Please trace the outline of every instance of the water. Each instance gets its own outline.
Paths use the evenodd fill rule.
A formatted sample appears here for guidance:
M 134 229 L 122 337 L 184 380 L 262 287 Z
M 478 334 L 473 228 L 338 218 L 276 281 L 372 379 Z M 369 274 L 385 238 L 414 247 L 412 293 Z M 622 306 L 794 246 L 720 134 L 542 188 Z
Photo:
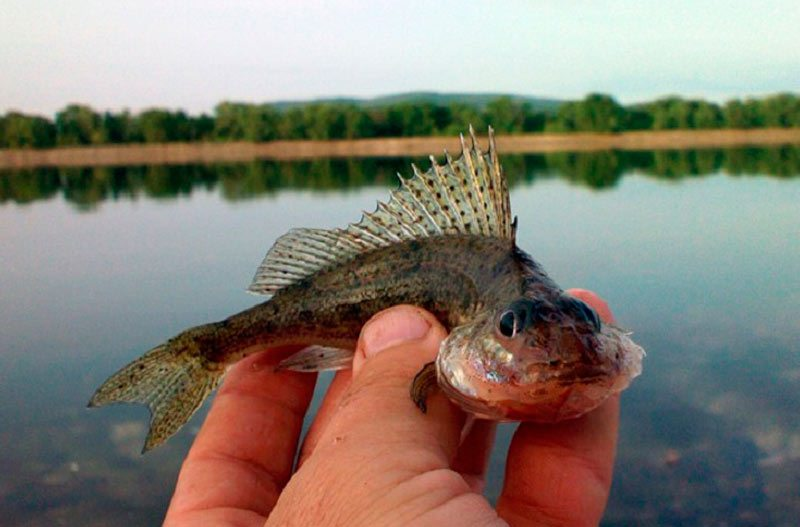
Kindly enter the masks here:
M 648 351 L 644 373 L 623 396 L 623 419 L 614 485 L 605 524 L 794 525 L 800 509 L 800 148 L 715 151 L 567 154 L 507 157 L 503 162 L 512 181 L 512 204 L 520 222 L 519 241 L 563 286 L 592 288 L 608 300 L 622 324 L 635 330 L 637 339 Z M 148 525 L 160 522 L 182 459 L 202 419 L 201 414 L 167 445 L 140 458 L 147 413 L 143 408 L 125 407 L 88 411 L 83 407 L 94 388 L 116 368 L 185 327 L 226 316 L 258 301 L 243 292 L 267 248 L 278 236 L 293 226 L 333 227 L 347 223 L 385 196 L 397 170 L 406 173 L 406 158 L 206 166 L 96 169 L 49 169 L 0 174 L 0 502 L 0 514 L 8 525 Z M 514 427 L 502 428 L 491 466 L 489 495 L 496 496 L 502 476 L 503 452 Z

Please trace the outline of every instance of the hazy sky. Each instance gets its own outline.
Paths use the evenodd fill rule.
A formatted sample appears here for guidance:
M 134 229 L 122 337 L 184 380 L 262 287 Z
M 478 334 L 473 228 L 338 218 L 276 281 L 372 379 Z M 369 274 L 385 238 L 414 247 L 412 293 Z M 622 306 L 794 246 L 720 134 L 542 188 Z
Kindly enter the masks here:
M 605 1 L 418 1 L 213 1 L 3 0 L 0 9 L 0 111 L 12 109 L 50 114 L 70 102 L 86 102 L 102 110 L 162 106 L 195 112 L 209 110 L 220 100 L 268 101 L 342 95 L 369 96 L 416 90 L 517 93 L 576 99 L 591 91 L 611 93 L 625 103 L 673 93 L 721 100 L 734 96 L 800 90 L 800 8 L 796 0 L 750 2 L 673 0 Z

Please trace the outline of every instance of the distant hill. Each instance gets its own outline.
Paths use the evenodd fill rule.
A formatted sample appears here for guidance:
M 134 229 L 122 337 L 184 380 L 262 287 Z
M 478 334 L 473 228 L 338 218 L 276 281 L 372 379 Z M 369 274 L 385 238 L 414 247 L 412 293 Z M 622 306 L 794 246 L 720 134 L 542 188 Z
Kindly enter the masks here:
M 490 102 L 501 97 L 509 97 L 514 101 L 530 103 L 532 111 L 555 112 L 560 105 L 567 101 L 549 98 L 503 93 L 450 93 L 428 92 L 410 92 L 406 93 L 393 94 L 369 98 L 343 97 L 335 97 L 293 101 L 278 101 L 270 104 L 278 108 L 285 109 L 302 106 L 313 103 L 353 104 L 364 107 L 380 107 L 394 104 L 411 103 L 430 103 L 438 105 L 445 105 L 456 102 L 472 105 L 482 109 Z

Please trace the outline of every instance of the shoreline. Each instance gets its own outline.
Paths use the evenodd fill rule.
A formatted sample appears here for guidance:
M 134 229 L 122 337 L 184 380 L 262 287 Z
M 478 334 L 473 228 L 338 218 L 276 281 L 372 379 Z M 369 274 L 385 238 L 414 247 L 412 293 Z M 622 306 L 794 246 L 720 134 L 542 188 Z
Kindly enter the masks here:
M 208 164 L 218 162 L 245 162 L 255 160 L 298 160 L 320 158 L 365 157 L 395 157 L 437 155 L 444 151 L 459 152 L 461 147 L 457 138 L 446 136 L 387 138 L 321 141 L 317 140 L 276 141 L 259 143 L 245 142 L 218 142 L 140 144 L 64 147 L 45 149 L 0 149 L 0 169 L 14 169 L 69 166 L 76 167 L 176 164 Z M 498 150 L 503 154 L 547 153 L 565 151 L 585 152 L 608 150 L 652 150 L 757 146 L 800 145 L 800 128 L 740 129 L 637 131 L 614 133 L 569 133 L 557 134 L 543 133 L 519 135 L 497 135 Z M 485 145 L 485 135 L 478 139 Z

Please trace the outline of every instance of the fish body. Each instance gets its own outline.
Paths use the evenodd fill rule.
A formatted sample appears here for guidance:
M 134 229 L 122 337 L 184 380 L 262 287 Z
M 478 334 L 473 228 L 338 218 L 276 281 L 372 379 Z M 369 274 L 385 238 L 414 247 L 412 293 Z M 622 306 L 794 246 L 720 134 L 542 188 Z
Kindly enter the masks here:
M 602 323 L 590 307 L 564 293 L 515 242 L 516 223 L 511 220 L 508 193 L 491 132 L 489 153 L 480 152 L 473 134 L 471 148 L 463 144 L 462 156 L 440 167 L 432 157 L 433 168 L 424 173 L 414 167 L 414 178 L 403 179 L 389 200 L 344 229 L 295 229 L 278 239 L 257 271 L 250 291 L 271 296 L 268 300 L 223 320 L 186 330 L 116 372 L 94 393 L 89 406 L 120 402 L 143 403 L 151 410 L 151 424 L 144 450 L 157 446 L 177 431 L 191 416 L 220 381 L 226 368 L 253 351 L 290 344 L 307 346 L 279 366 L 304 372 L 349 368 L 360 329 L 375 313 L 397 304 L 414 304 L 432 312 L 451 332 L 437 358 L 418 375 L 410 389 L 413 401 L 424 410 L 426 393 L 437 386 L 464 409 L 482 418 L 551 421 L 580 416 L 626 386 L 639 372 L 643 351 L 618 329 Z

